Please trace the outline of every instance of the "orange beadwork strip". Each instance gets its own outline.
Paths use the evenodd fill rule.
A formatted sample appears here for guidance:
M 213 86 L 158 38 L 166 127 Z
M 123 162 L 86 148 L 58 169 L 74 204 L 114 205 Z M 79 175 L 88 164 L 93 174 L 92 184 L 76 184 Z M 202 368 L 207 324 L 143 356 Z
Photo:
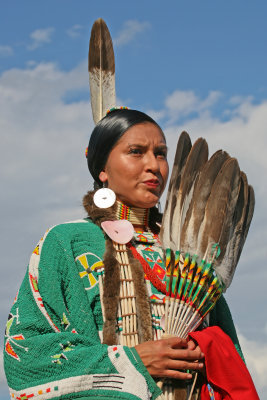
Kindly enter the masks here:
M 157 288 L 161 293 L 166 294 L 166 283 L 163 283 L 153 271 L 150 267 L 149 265 L 144 259 L 138 252 L 134 246 L 130 243 L 126 245 L 130 248 L 135 259 L 136 258 L 140 262 L 143 268 L 145 274 L 155 288 Z

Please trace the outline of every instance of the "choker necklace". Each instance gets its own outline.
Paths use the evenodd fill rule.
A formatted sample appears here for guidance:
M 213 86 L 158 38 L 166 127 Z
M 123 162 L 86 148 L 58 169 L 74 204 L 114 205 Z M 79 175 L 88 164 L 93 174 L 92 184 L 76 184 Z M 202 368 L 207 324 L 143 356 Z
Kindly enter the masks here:
M 116 215 L 117 219 L 122 220 L 120 219 L 125 219 L 129 221 L 134 225 L 139 225 L 144 227 L 148 227 L 149 217 L 149 213 L 150 209 L 148 208 L 136 208 L 127 206 L 119 201 L 116 201 Z

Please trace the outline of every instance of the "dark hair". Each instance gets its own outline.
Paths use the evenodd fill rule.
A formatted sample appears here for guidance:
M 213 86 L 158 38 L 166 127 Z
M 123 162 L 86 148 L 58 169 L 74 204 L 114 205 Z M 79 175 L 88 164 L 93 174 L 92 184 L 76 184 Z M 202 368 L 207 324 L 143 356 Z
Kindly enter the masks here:
M 87 159 L 89 170 L 96 183 L 102 187 L 102 183 L 99 178 L 99 174 L 104 168 L 109 155 L 109 154 L 117 142 L 128 129 L 135 125 L 147 122 L 152 123 L 158 127 L 161 130 L 158 124 L 150 117 L 144 113 L 136 110 L 122 109 L 113 110 L 97 123 L 92 133 L 89 141 Z

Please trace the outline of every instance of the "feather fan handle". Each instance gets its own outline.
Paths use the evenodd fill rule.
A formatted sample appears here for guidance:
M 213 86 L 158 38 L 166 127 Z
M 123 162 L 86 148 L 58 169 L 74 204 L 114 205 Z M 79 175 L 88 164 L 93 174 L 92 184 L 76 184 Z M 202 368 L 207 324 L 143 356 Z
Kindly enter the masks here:
M 189 332 L 196 329 L 210 310 L 214 307 L 223 290 L 223 286 L 217 276 L 211 264 L 203 260 L 198 264 L 196 255 L 191 257 L 188 253 L 183 257 L 180 252 L 176 252 L 175 261 L 167 256 L 171 253 L 171 249 L 166 249 L 166 264 L 169 275 L 167 279 L 168 292 L 165 303 L 165 333 L 172 335 L 176 335 L 185 339 Z
M 115 84 L 115 65 L 112 41 L 108 28 L 104 21 L 101 19 L 96 20 L 92 28 L 90 40 L 88 62 L 89 77 L 92 111 L 95 124 L 104 117 L 108 109 L 112 108 L 116 105 Z

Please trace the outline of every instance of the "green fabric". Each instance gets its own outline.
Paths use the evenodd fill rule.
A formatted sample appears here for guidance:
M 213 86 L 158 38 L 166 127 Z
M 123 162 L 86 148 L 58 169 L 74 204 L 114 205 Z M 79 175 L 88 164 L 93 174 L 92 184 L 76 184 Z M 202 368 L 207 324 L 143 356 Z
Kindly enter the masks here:
M 216 307 L 211 311 L 210 316 L 210 325 L 213 326 L 217 325 L 218 326 L 231 338 L 234 344 L 236 349 L 243 360 L 244 361 L 244 357 L 242 352 L 233 321 L 229 308 L 225 299 L 222 295 L 218 301 L 217 300 Z
M 81 395 L 92 397 L 100 395 L 125 399 L 147 398 L 149 389 L 153 399 L 158 395 L 159 390 L 142 363 L 130 361 L 129 356 L 133 359 L 132 352 L 120 346 L 113 347 L 101 344 L 99 333 L 103 325 L 97 281 L 97 274 L 93 269 L 87 273 L 83 265 L 87 260 L 92 265 L 102 259 L 105 249 L 105 242 L 102 231 L 88 220 L 79 222 L 59 225 L 50 230 L 36 248 L 31 258 L 27 273 L 11 311 L 8 331 L 6 336 L 7 350 L 4 354 L 5 370 L 11 394 L 16 398 L 23 394 L 36 397 L 48 393 L 51 398 L 77 398 Z M 104 376 L 102 380 L 111 381 L 106 390 L 97 375 Z M 120 390 L 112 390 L 115 385 L 122 386 Z M 122 384 L 114 384 L 113 381 L 120 381 Z
M 58 225 L 47 232 L 32 254 L 28 269 L 10 313 L 5 338 L 4 365 L 11 396 L 25 400 L 29 397 L 33 399 L 44 399 L 113 398 L 133 400 L 138 399 L 156 399 L 161 392 L 143 364 L 135 349 L 119 346 L 109 346 L 101 344 L 99 333 L 102 329 L 103 321 L 99 294 L 98 277 L 94 268 L 101 263 L 105 249 L 105 241 L 102 231 L 88 219 L 75 222 Z M 220 326 L 232 339 L 236 346 L 238 342 L 230 313 L 225 301 L 221 299 L 211 317 L 211 322 Z

